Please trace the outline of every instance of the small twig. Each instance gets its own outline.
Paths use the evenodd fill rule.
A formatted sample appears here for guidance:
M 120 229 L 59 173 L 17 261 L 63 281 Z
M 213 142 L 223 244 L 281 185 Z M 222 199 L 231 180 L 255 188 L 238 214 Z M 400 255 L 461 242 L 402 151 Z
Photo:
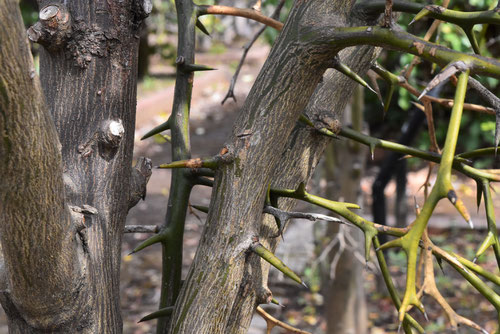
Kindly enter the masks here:
M 491 92 L 478 81 L 474 78 L 470 78 L 469 82 L 469 86 L 473 88 L 480 96 L 480 97 L 494 109 L 496 117 L 495 138 L 495 146 L 499 146 L 498 145 L 500 138 L 500 99 L 496 95 Z
M 196 217 L 201 224 L 203 224 L 203 222 L 201 218 L 193 209 L 193 207 L 189 201 L 188 202 L 188 207 L 189 213 Z
M 428 126 L 428 130 L 430 142 L 430 145 L 429 150 L 433 152 L 439 153 L 440 155 L 441 151 L 437 142 L 437 141 L 434 122 L 432 105 L 430 101 L 426 100 L 424 103 L 424 112 L 426 116 Z
M 434 20 L 431 26 L 426 33 L 424 37 L 424 40 L 429 41 L 431 37 L 432 37 L 442 21 L 438 20 Z M 415 66 L 416 65 L 420 63 L 420 57 L 416 56 L 412 59 L 412 60 L 407 70 L 404 75 L 405 79 L 408 80 Z M 441 6 L 445 8 L 447 8 L 450 0 L 444 0 Z
M 311 334 L 310 332 L 304 331 L 291 326 L 273 317 L 265 311 L 262 307 L 258 306 L 256 309 L 257 313 L 266 321 L 267 325 L 267 329 L 266 334 L 270 334 L 272 329 L 273 328 L 277 326 L 282 328 L 290 332 L 290 333 L 307 334 Z
M 474 322 L 457 314 L 441 294 L 436 285 L 434 272 L 432 251 L 433 249 L 433 245 L 427 233 L 427 230 L 425 230 L 422 237 L 423 244 L 421 257 L 423 258 L 424 266 L 424 279 L 419 292 L 417 295 L 419 299 L 424 293 L 432 297 L 442 308 L 449 320 L 452 330 L 457 330 L 457 326 L 461 324 L 468 326 L 483 333 L 487 333 L 484 329 Z
M 228 6 L 216 5 L 205 5 L 201 6 L 198 6 L 198 15 L 200 16 L 209 14 L 216 15 L 225 15 L 243 17 L 259 22 L 279 30 L 283 27 L 283 23 L 279 21 L 261 14 L 260 12 L 252 9 L 242 8 L 237 8 Z
M 464 103 L 464 110 L 467 110 L 491 115 L 495 115 L 495 112 L 493 108 L 487 107 L 481 105 L 469 103 Z M 436 103 L 448 108 L 452 108 L 454 104 L 453 99 L 434 97 L 427 95 L 422 97 L 421 101 L 428 101 Z M 412 87 L 406 84 L 399 85 L 408 90 L 411 94 L 416 96 L 420 95 L 420 92 Z M 424 111 L 424 107 L 418 103 L 414 103 L 415 106 L 423 111 Z
M 385 27 L 390 28 L 392 25 L 392 14 L 393 0 L 386 0 L 385 4 L 384 17 L 384 21 L 382 26 Z
M 126 225 L 124 228 L 124 233 L 158 233 L 159 231 L 159 226 L 157 225 Z
M 231 80 L 229 89 L 226 95 L 220 104 L 224 104 L 228 98 L 232 98 L 236 103 L 236 98 L 234 94 L 234 88 L 238 78 L 241 69 L 244 63 L 248 53 L 250 49 L 259 37 L 260 37 L 267 27 L 268 26 L 262 26 L 254 36 L 243 48 L 244 50 L 241 58 L 237 68 Z M 285 3 L 285 0 L 281 0 L 280 2 L 271 16 L 272 19 L 279 19 L 280 12 L 283 7 Z M 277 29 L 280 30 L 281 28 Z

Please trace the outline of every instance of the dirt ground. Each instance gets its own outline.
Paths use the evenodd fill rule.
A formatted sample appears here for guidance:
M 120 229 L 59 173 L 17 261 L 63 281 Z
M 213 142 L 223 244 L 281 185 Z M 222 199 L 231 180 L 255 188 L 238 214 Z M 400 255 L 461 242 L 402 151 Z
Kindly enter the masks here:
M 197 56 L 197 63 L 215 67 L 217 71 L 205 72 L 196 76 L 194 83 L 191 123 L 193 157 L 204 157 L 213 155 L 219 151 L 231 130 L 231 126 L 267 54 L 268 47 L 258 46 L 251 50 L 236 87 L 237 104 L 230 100 L 224 105 L 220 104 L 227 90 L 234 68 L 238 61 L 241 51 L 235 48 L 223 54 L 205 54 Z M 157 309 L 160 295 L 161 249 L 157 244 L 131 256 L 127 254 L 149 235 L 142 234 L 127 234 L 124 238 L 122 251 L 123 257 L 121 273 L 121 299 L 125 334 L 155 333 L 155 322 L 136 323 L 139 319 Z M 171 161 L 170 146 L 152 138 L 145 141 L 138 140 L 144 133 L 167 119 L 173 99 L 173 81 L 165 80 L 158 84 L 154 78 L 145 80 L 139 90 L 136 135 L 135 157 L 144 156 L 151 158 L 154 166 Z M 317 333 L 325 333 L 325 321 L 321 315 L 323 300 L 321 295 L 298 288 L 275 272 L 272 272 L 272 290 L 279 300 L 286 305 L 285 310 L 271 305 L 268 309 L 273 315 L 302 329 Z M 458 241 L 457 251 L 469 255 L 484 235 L 485 222 L 483 208 L 473 218 L 479 232 L 465 233 L 466 223 L 462 221 L 451 205 L 443 202 L 439 206 L 431 223 L 437 239 L 447 243 L 451 240 Z M 147 198 L 130 211 L 126 224 L 162 224 L 166 210 L 170 180 L 170 171 L 155 169 L 148 185 Z M 397 329 L 396 312 L 385 290 L 380 290 L 376 277 L 376 266 L 367 266 L 365 278 L 368 294 L 371 334 L 395 333 Z M 303 272 L 313 258 L 313 224 L 293 224 L 287 232 L 286 241 L 279 250 L 292 269 Z M 461 282 L 458 289 L 452 271 L 449 266 L 443 279 L 447 296 L 459 304 L 459 310 L 491 329 L 494 314 L 489 306 Z M 194 256 L 206 215 L 199 213 L 199 218 L 192 214 L 188 215 L 184 240 L 184 268 L 186 272 Z M 471 213 L 475 214 L 475 184 L 463 183 L 461 179 L 456 179 L 456 188 L 463 197 Z M 425 170 L 409 174 L 408 194 L 416 196 L 419 203 L 423 203 L 422 191 L 418 189 L 425 179 Z M 427 328 L 429 333 L 445 333 L 446 318 L 431 302 L 428 308 L 431 321 L 439 325 Z M 404 286 L 404 273 L 397 267 L 404 263 L 400 253 L 393 253 L 389 257 L 396 284 L 401 290 Z M 196 186 L 190 200 L 192 204 L 209 205 L 210 189 Z M 152 69 L 156 76 L 171 78 L 175 69 L 159 64 Z M 363 206 L 369 208 L 372 177 L 365 177 L 362 184 L 365 195 Z M 265 333 L 265 322 L 256 316 L 249 333 Z M 294 238 L 307 239 L 311 245 L 297 250 L 292 247 Z M 5 315 L 0 310 L 0 334 L 7 333 Z M 395 193 L 394 184 L 390 184 L 386 191 L 389 198 Z M 500 204 L 499 198 L 495 195 L 496 207 Z M 466 234 L 467 243 L 461 242 Z M 272 333 L 281 333 L 278 328 Z M 470 333 L 466 329 L 460 333 Z M 293 259 L 306 259 L 301 262 Z M 430 302 L 428 297 L 423 303 Z

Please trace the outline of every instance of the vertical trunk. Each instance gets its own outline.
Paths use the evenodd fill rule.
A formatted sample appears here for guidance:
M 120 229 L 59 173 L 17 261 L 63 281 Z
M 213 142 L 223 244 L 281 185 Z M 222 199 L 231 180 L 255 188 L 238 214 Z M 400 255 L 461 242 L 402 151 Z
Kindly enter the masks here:
M 145 184 L 137 179 L 145 169 L 131 169 L 135 119 L 138 31 L 141 22 L 152 9 L 149 0 L 103 1 L 73 1 L 63 4 L 56 1 L 39 0 L 40 21 L 28 30 L 29 39 L 43 45 L 40 55 L 40 76 L 46 103 L 51 115 L 38 124 L 39 130 L 52 135 L 52 146 L 57 148 L 59 136 L 61 150 L 43 149 L 45 159 L 56 159 L 55 167 L 43 160 L 46 169 L 32 176 L 32 189 L 38 194 L 48 190 L 56 204 L 39 203 L 39 210 L 48 207 L 53 211 L 66 202 L 67 207 L 54 223 L 62 232 L 51 226 L 51 221 L 42 215 L 29 215 L 38 222 L 34 227 L 27 223 L 21 224 L 24 232 L 37 238 L 37 247 L 25 251 L 28 256 L 42 260 L 46 257 L 59 263 L 47 266 L 67 278 L 61 282 L 53 279 L 58 275 L 33 275 L 41 280 L 61 285 L 60 293 L 54 295 L 39 282 L 33 285 L 36 289 L 29 298 L 36 299 L 52 312 L 48 325 L 29 323 L 27 327 L 11 326 L 10 331 L 26 333 L 44 331 L 74 333 L 121 333 L 122 327 L 119 305 L 119 277 L 121 238 L 126 214 L 130 206 L 136 203 Z M 15 304 L 17 313 L 8 311 L 9 319 L 26 319 L 26 312 L 18 306 L 20 301 L 13 299 L 2 303 L 5 309 Z M 23 154 L 28 155 L 38 149 L 36 145 L 43 136 L 32 133 L 34 142 L 29 142 Z M 47 186 L 37 181 L 47 174 L 53 176 L 57 186 Z M 7 264 L 12 258 L 5 249 L 9 246 L 4 227 L 1 234 Z M 27 270 L 38 267 L 23 261 L 16 263 L 16 270 Z M 78 315 L 63 322 L 59 318 L 65 309 Z M 14 284 L 19 278 L 8 281 L 13 297 L 20 290 Z M 49 300 L 57 296 L 65 306 L 58 306 Z M 37 226 L 51 236 L 35 234 Z M 29 203 L 36 194 L 27 194 L 24 200 Z M 58 243 L 56 251 L 43 243 Z M 43 97 L 35 96 L 34 101 L 42 104 Z M 74 271 L 81 273 L 78 277 L 70 276 Z M 16 120 L 18 128 L 25 120 Z M 9 275 L 13 269 L 7 265 Z M 80 262 L 75 258 L 78 251 Z M 70 269 L 62 266 L 65 262 Z
M 367 315 L 363 281 L 363 265 L 351 249 L 336 247 L 327 259 L 330 265 L 336 264 L 335 268 L 328 267 L 327 274 L 324 278 L 326 287 L 326 304 L 327 334 L 362 334 L 367 332 Z M 353 203 L 361 203 L 360 183 L 365 164 L 366 150 L 358 143 L 350 143 L 334 142 L 329 148 L 334 156 L 332 165 L 327 168 L 327 180 L 332 181 L 338 186 L 333 189 L 328 189 L 328 198 L 333 198 L 341 196 L 343 201 Z M 357 250 L 362 249 L 364 240 L 362 232 L 357 229 L 336 225 L 328 225 L 327 234 L 331 239 L 340 237 L 350 244 L 353 242 L 357 244 L 353 248 Z M 351 111 L 344 115 L 347 124 L 351 124 L 354 129 L 358 131 L 362 130 L 363 117 L 362 113 L 363 95 L 362 87 L 357 87 L 353 100 Z M 332 269 L 335 274 L 333 279 L 329 279 Z M 332 261 L 338 255 L 338 261 Z M 349 233 L 349 238 L 345 236 Z
M 61 157 L 58 146 L 57 134 L 42 96 L 40 84 L 35 72 L 17 1 L 7 1 L 0 6 L 0 90 L 0 228 L 3 256 L 1 301 L 9 317 L 10 331 L 14 333 L 28 333 L 32 328 L 49 329 L 65 326 L 79 317 L 85 303 L 73 297 L 83 291 L 75 283 L 83 278 L 80 270 L 75 232 L 71 225 L 69 211 L 64 202 Z
M 119 305 L 119 274 L 122 231 L 128 209 L 129 183 L 131 168 L 135 122 L 138 31 L 138 7 L 134 13 L 135 2 L 131 1 L 95 1 L 68 2 L 68 10 L 73 20 L 73 33 L 65 49 L 52 51 L 42 50 L 40 56 L 40 75 L 44 92 L 61 140 L 66 194 L 69 204 L 77 207 L 90 206 L 97 210 L 86 219 L 87 255 L 89 259 L 89 280 L 93 288 L 93 323 L 95 333 L 121 333 L 122 323 Z
M 301 27 L 308 25 L 320 25 L 327 20 L 346 26 L 351 3 L 344 1 L 298 1 L 261 72 L 240 114 L 227 147 L 235 162 L 220 165 L 216 175 L 209 215 L 196 257 L 181 291 L 172 319 L 170 333 L 245 333 L 248 328 L 253 310 L 257 304 L 268 302 L 270 295 L 267 285 L 268 267 L 256 256 L 248 252 L 253 237 L 259 237 L 261 242 L 273 249 L 276 245 L 276 239 L 269 239 L 270 235 L 277 234 L 274 219 L 265 219 L 262 225 L 262 213 L 265 191 L 272 180 L 277 180 L 275 186 L 295 187 L 298 183 L 309 178 L 327 141 L 310 129 L 299 125 L 293 129 L 299 114 L 303 111 L 331 58 L 336 54 L 335 47 L 329 46 L 325 49 L 310 40 L 302 40 Z M 308 108 L 310 117 L 319 122 L 326 122 L 341 113 L 354 84 L 337 73 L 331 72 L 327 76 Z M 349 65 L 356 64 L 355 70 L 365 69 L 372 56 L 371 48 L 363 48 L 364 52 L 350 51 Z M 293 205 L 293 201 L 282 201 L 279 206 L 286 209 Z

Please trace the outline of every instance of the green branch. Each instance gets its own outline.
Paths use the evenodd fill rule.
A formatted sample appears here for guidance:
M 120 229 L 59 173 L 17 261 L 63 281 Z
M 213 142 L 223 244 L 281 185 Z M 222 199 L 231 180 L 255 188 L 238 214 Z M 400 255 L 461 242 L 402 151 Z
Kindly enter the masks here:
M 398 310 L 401 305 L 401 301 L 399 295 L 391 277 L 390 272 L 384 257 L 383 250 L 376 250 L 376 254 L 379 264 L 382 275 L 383 278 L 392 300 Z M 420 333 L 424 333 L 425 332 L 418 322 L 414 319 L 408 314 L 406 314 L 403 323 L 403 328 L 405 331 L 405 333 L 412 333 L 410 328 L 408 332 L 408 325 L 410 325 L 414 328 Z M 380 242 L 376 236 L 373 241 L 374 247 L 378 249 L 380 248 Z
M 500 24 L 500 13 L 494 10 L 467 12 L 457 11 L 438 6 L 427 6 L 423 4 L 410 2 L 398 1 L 393 1 L 393 10 L 396 11 L 417 14 L 426 9 L 425 15 L 442 21 L 453 23 L 460 26 L 467 26 L 479 24 Z M 371 0 L 358 3 L 355 7 L 354 10 L 362 12 L 366 15 L 374 16 L 383 13 L 385 8 L 385 0 Z
M 498 237 L 497 228 L 495 218 L 495 214 L 490 185 L 488 181 L 484 181 L 482 184 L 483 192 L 485 203 L 485 207 L 488 227 L 489 234 L 492 236 L 491 246 L 492 244 L 494 251 L 498 266 L 500 269 L 500 245 Z
M 450 196 L 453 191 L 451 183 L 451 172 L 455 151 L 463 108 L 464 99 L 466 94 L 469 70 L 460 74 L 456 90 L 455 98 L 447 134 L 437 178 L 434 186 L 429 197 L 425 202 L 421 212 L 416 219 L 409 232 L 400 239 L 401 246 L 407 254 L 407 274 L 406 289 L 402 304 L 399 310 L 399 319 L 402 321 L 409 305 L 421 306 L 421 302 L 417 299 L 415 282 L 416 276 L 416 267 L 419 244 L 420 240 L 437 203 L 444 197 L 448 197 L 453 204 L 458 203 L 455 197 L 455 203 Z
M 190 160 L 191 155 L 189 129 L 189 117 L 194 74 L 193 70 L 205 69 L 194 64 L 195 48 L 195 30 L 197 19 L 195 6 L 191 0 L 175 0 L 178 17 L 178 51 L 175 89 L 172 113 L 168 121 L 160 126 L 154 129 L 148 134 L 161 132 L 170 127 L 171 133 L 172 161 Z M 161 293 L 159 309 L 164 310 L 174 306 L 181 289 L 182 257 L 184 228 L 189 198 L 193 184 L 193 173 L 187 169 L 174 169 L 172 173 L 167 212 L 165 222 L 158 234 L 148 239 L 135 250 L 144 248 L 157 242 L 162 244 L 162 274 Z M 169 319 L 166 315 L 158 318 L 157 334 L 167 333 Z
M 500 78 L 500 62 L 496 59 L 485 57 L 478 55 L 466 54 L 432 43 L 401 30 L 397 30 L 388 29 L 376 26 L 354 27 L 345 27 L 323 26 L 320 25 L 304 27 L 301 32 L 300 39 L 305 43 L 309 43 L 314 40 L 316 44 L 324 45 L 325 44 L 330 45 L 336 50 L 356 45 L 372 45 L 413 54 L 433 63 L 435 63 L 443 67 L 451 63 L 461 61 L 469 68 L 472 74 L 480 74 Z
M 337 135 L 325 128 L 316 128 L 317 131 L 323 135 L 338 139 L 338 135 L 369 146 L 372 156 L 376 147 L 381 148 L 418 158 L 435 163 L 441 163 L 441 155 L 434 152 L 420 150 L 415 148 L 366 135 L 346 127 L 340 129 Z M 480 182 L 487 180 L 491 182 L 500 182 L 500 175 L 487 170 L 483 170 L 475 168 L 466 164 L 469 163 L 468 158 L 485 154 L 490 154 L 494 153 L 494 148 L 486 148 L 488 149 L 473 151 L 474 152 L 460 154 L 454 157 L 453 164 L 453 169 Z M 303 114 L 298 121 L 315 128 L 314 124 Z

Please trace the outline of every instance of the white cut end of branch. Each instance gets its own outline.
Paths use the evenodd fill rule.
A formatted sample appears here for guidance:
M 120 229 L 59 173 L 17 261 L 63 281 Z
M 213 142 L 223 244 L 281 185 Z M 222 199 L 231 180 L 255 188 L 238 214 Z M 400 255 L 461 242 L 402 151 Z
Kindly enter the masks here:
M 44 21 L 48 20 L 56 16 L 59 11 L 59 9 L 57 6 L 53 5 L 50 5 L 45 7 L 40 11 L 39 16 L 39 18 Z
M 153 6 L 152 1 L 150 0 L 144 0 L 143 3 L 143 9 L 144 13 L 149 14 L 151 13 Z
M 121 120 L 117 120 L 119 121 L 111 121 L 109 125 L 109 130 L 112 135 L 117 137 L 121 137 L 122 136 L 124 132 L 124 128 Z

